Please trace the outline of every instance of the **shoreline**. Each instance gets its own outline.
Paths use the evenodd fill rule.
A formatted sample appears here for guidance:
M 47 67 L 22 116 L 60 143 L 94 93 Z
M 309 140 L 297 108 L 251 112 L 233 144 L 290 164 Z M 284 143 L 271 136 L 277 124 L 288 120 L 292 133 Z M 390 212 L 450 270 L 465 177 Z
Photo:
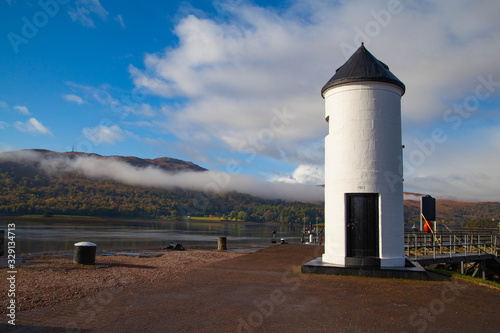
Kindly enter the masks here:
M 119 256 L 124 255 L 121 253 L 135 253 L 139 254 L 156 253 L 182 252 L 191 251 L 213 251 L 218 252 L 217 245 L 211 242 L 210 243 L 191 245 L 186 245 L 184 251 L 175 251 L 166 249 L 166 247 L 144 247 L 134 248 L 130 247 L 98 250 L 97 249 L 96 256 L 110 256 L 110 254 Z M 234 253 L 251 253 L 268 247 L 280 245 L 277 242 L 276 244 L 270 243 L 255 243 L 249 244 L 243 243 L 241 244 L 230 244 L 227 250 L 219 252 Z M 17 259 L 22 260 L 27 260 L 31 258 L 38 259 L 41 257 L 72 257 L 74 253 L 74 250 L 63 250 L 59 251 L 46 251 L 40 252 L 24 253 L 17 255 Z M 6 268 L 7 256 L 0 257 L 0 270 Z
M 206 223 L 229 224 L 245 224 L 258 225 L 279 226 L 284 225 L 278 222 L 262 222 L 244 221 L 222 220 L 215 220 L 198 218 L 196 219 L 156 219 L 134 218 L 106 217 L 84 216 L 66 217 L 68 216 L 58 217 L 57 215 L 50 217 L 43 217 L 35 215 L 36 216 L 0 216 L 0 220 L 12 220 L 19 221 L 28 220 L 40 222 L 46 221 L 51 222 L 111 222 L 109 223 L 118 222 L 143 223 L 154 222 L 164 222 L 173 223 L 177 222 L 194 223 Z M 295 225 L 299 227 L 299 224 Z

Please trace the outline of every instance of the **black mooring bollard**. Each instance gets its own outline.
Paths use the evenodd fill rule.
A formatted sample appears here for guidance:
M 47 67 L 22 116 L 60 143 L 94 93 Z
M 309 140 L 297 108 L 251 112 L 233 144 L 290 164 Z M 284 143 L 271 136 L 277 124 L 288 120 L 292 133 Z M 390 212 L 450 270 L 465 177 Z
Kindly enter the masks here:
M 77 264 L 90 265 L 95 264 L 96 248 L 96 244 L 89 242 L 80 242 L 74 244 L 75 248 L 74 249 L 73 263 Z
M 225 237 L 218 237 L 218 250 L 221 251 L 227 250 L 227 238 Z

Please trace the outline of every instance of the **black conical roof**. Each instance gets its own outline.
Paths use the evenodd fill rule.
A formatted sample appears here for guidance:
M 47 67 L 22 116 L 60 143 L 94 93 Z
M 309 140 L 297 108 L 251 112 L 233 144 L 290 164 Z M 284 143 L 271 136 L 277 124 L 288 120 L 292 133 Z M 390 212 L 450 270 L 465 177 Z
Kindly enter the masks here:
M 324 86 L 321 91 L 322 96 L 324 97 L 324 92 L 333 87 L 343 84 L 370 81 L 375 81 L 388 83 L 396 85 L 403 89 L 403 95 L 405 91 L 405 86 L 395 75 L 391 73 L 388 66 L 376 58 L 365 48 L 363 43 L 354 54 L 348 59 L 346 63 L 336 70 L 335 74 Z

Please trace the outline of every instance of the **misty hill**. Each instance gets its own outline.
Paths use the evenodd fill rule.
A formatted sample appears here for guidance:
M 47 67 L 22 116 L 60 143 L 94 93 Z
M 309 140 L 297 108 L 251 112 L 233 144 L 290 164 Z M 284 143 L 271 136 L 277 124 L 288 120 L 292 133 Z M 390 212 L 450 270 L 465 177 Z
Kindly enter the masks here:
M 43 150 L 26 150 L 24 151 L 0 154 L 0 215 L 7 216 L 50 213 L 55 214 L 109 217 L 144 218 L 179 218 L 183 216 L 231 216 L 238 219 L 259 222 L 301 223 L 315 221 L 322 222 L 323 205 L 276 199 L 266 199 L 236 192 L 228 187 L 220 193 L 204 192 L 197 190 L 207 184 L 207 179 L 220 184 L 224 179 L 193 163 L 170 158 L 161 158 L 150 160 L 133 157 L 112 156 L 106 157 L 94 154 L 70 153 L 59 153 Z
M 0 153 L 0 172 L 9 172 L 17 178 L 40 176 L 54 176 L 54 174 L 61 172 L 72 172 L 69 170 L 65 170 L 63 161 L 74 161 L 78 158 L 89 157 L 107 162 L 116 161 L 125 163 L 133 167 L 142 168 L 154 167 L 169 172 L 192 171 L 206 171 L 206 169 L 199 166 L 194 163 L 168 157 L 164 157 L 153 159 L 146 159 L 130 156 L 104 156 L 79 152 L 66 152 L 62 153 L 46 150 L 38 149 L 20 150 L 19 151 Z M 48 166 L 54 166 L 51 171 Z

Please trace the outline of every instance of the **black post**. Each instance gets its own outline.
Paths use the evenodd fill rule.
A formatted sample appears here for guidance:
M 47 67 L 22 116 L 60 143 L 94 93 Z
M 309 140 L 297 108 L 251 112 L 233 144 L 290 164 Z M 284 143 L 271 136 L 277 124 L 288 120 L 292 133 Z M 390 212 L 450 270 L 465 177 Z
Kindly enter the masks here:
M 223 251 L 227 250 L 227 238 L 225 237 L 218 237 L 218 249 L 219 251 Z
M 0 256 L 3 256 L 4 254 L 4 242 L 5 232 L 4 230 L 0 230 Z

